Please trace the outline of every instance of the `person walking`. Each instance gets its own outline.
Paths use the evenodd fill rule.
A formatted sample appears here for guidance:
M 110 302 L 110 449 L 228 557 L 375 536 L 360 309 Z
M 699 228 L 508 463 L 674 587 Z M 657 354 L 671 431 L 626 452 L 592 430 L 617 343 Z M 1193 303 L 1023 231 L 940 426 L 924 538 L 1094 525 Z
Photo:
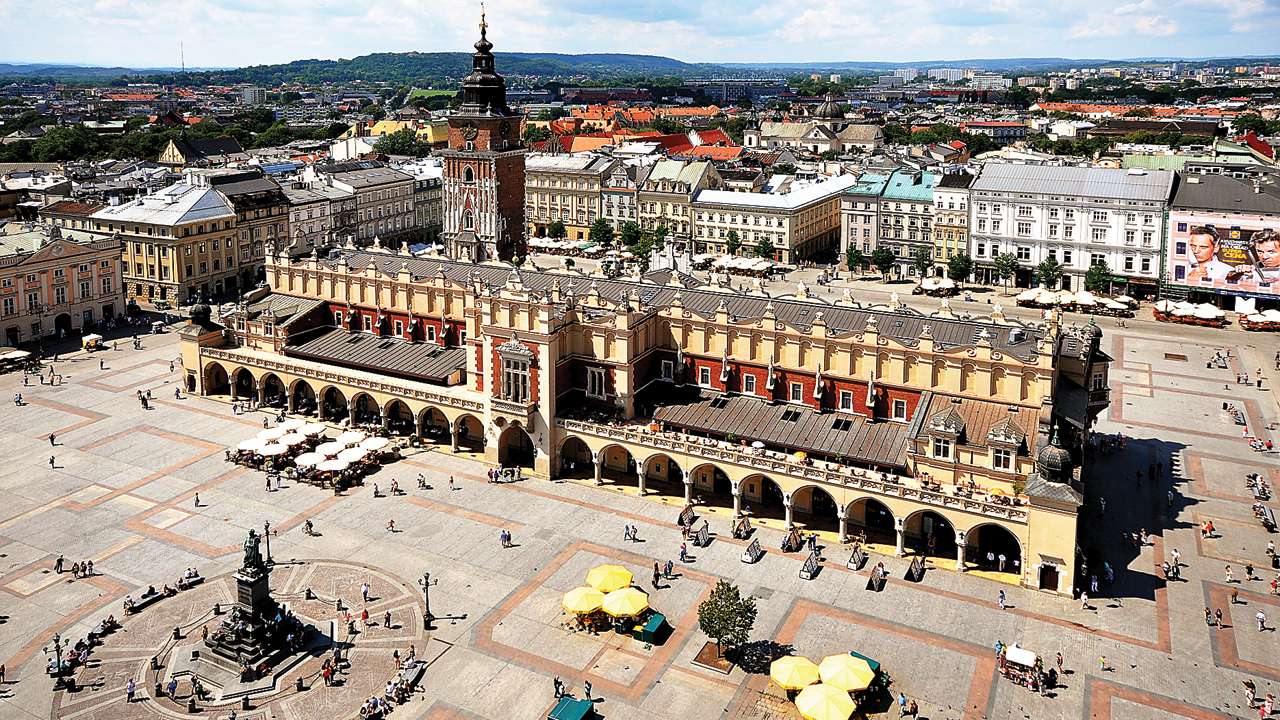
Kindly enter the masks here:
M 1180 552 L 1177 548 L 1173 548 L 1171 551 L 1172 564 L 1176 566 L 1180 564 Z
M 362 609 L 360 617 L 361 622 L 363 626 L 368 627 L 370 626 L 369 618 L 370 616 L 367 607 Z
M 130 678 L 127 683 L 125 688 L 126 696 L 126 703 L 131 703 L 134 701 L 134 697 L 136 690 L 136 684 L 134 679 Z
M 1100 656 L 1099 661 L 1099 670 L 1103 672 L 1108 672 L 1112 671 L 1105 656 Z
M 1216 609 L 1214 614 L 1215 620 L 1215 625 L 1220 628 L 1222 627 L 1223 612 L 1220 608 Z
M 456 490 L 454 476 L 450 475 L 448 483 L 449 489 L 451 491 Z
M 383 623 L 383 627 L 387 629 L 392 629 L 392 616 L 389 610 L 384 613 Z
M 584 681 L 584 696 L 586 700 L 591 701 L 592 699 L 592 685 L 590 681 Z
M 194 495 L 194 507 L 199 508 L 201 505 L 199 494 L 197 491 Z
M 370 586 L 367 582 L 363 582 L 361 586 L 361 593 L 363 602 L 367 604 L 369 601 L 370 590 L 371 590 Z
M 1225 573 L 1226 583 L 1230 584 L 1235 582 L 1232 569 L 1230 565 L 1226 565 L 1225 568 Z
M 681 563 L 687 563 L 687 546 L 685 543 L 681 543 L 679 550 L 679 558 Z
M 55 560 L 54 567 L 55 573 L 60 574 L 63 572 L 64 561 L 64 557 L 60 554 Z
M 56 438 L 55 434 L 51 433 L 50 433 L 48 437 L 50 444 L 51 447 L 56 445 Z
M 1081 596 L 1081 608 L 1084 610 L 1090 610 L 1091 608 L 1088 601 L 1089 599 L 1088 593 L 1082 591 Z
M 999 590 L 997 599 L 998 605 L 1001 610 L 1006 610 L 1006 594 L 1004 589 Z
M 1254 575 L 1255 569 L 1251 563 L 1246 563 L 1245 569 L 1246 575 L 1246 579 L 1250 581 L 1256 580 Z
M 1238 604 L 1239 600 L 1238 599 L 1239 592 L 1238 588 L 1233 587 L 1231 593 L 1230 599 L 1232 605 Z
M 1065 674 L 1064 667 L 1064 657 L 1060 650 L 1056 654 L 1056 665 L 1059 675 L 1061 676 Z
M 389 519 L 386 526 L 387 531 L 390 532 L 395 533 L 396 531 L 395 527 L 395 523 L 393 519 Z
M 673 578 L 673 573 L 674 565 L 672 561 L 668 559 L 665 564 L 664 569 L 664 573 L 665 577 L 669 579 Z
M 1266 621 L 1267 619 L 1265 613 L 1260 609 L 1255 616 L 1258 626 L 1258 631 L 1261 632 L 1267 630 Z
M 51 469 L 55 469 L 55 457 L 51 455 L 48 462 Z
M 1213 615 L 1209 607 L 1205 606 L 1204 611 L 1205 621 L 1207 626 L 1214 626 Z

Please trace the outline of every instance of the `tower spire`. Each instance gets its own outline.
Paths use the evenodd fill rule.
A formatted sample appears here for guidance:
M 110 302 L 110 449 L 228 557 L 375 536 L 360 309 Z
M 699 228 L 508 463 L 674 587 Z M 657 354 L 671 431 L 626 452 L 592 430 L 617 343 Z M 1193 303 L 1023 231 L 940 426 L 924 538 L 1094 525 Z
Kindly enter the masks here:
M 487 25 L 486 18 L 486 14 L 484 2 L 480 2 L 481 10 L 481 17 L 479 27 L 482 39 L 486 38 Z

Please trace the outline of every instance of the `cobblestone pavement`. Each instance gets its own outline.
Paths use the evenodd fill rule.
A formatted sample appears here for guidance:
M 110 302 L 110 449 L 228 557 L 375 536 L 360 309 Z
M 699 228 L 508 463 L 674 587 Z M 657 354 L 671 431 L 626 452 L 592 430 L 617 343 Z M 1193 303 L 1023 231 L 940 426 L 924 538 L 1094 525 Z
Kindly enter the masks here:
M 1077 602 L 934 568 L 919 585 L 895 580 L 880 594 L 866 590 L 867 575 L 844 567 L 844 551 L 827 547 L 828 562 L 812 581 L 798 579 L 802 558 L 778 552 L 776 531 L 760 530 L 767 555 L 755 565 L 743 565 L 722 515 L 708 515 L 719 536 L 657 589 L 648 583 L 653 563 L 675 558 L 680 540 L 671 505 L 570 481 L 486 485 L 482 464 L 444 452 L 423 452 L 381 470 L 376 481 L 410 488 L 421 471 L 435 488 L 380 499 L 363 489 L 341 497 L 304 485 L 266 493 L 261 474 L 226 465 L 221 450 L 260 430 L 262 415 L 234 416 L 226 405 L 197 398 L 174 399 L 176 336 L 146 336 L 144 350 L 70 356 L 56 364 L 63 384 L 22 386 L 22 376 L 0 376 L 4 397 L 22 391 L 27 403 L 0 416 L 0 642 L 7 678 L 0 690 L 0 718 L 181 716 L 180 707 L 148 699 L 125 708 L 121 687 L 130 676 L 150 698 L 145 666 L 175 626 L 199 618 L 215 596 L 230 598 L 226 576 L 236 566 L 245 531 L 271 522 L 271 555 L 282 564 L 273 581 L 297 612 L 327 622 L 331 606 L 295 595 L 307 589 L 360 606 L 359 583 L 372 583 L 371 615 L 391 609 L 396 629 L 369 628 L 357 638 L 348 685 L 284 694 L 243 717 L 344 718 L 390 674 L 391 650 L 412 644 L 430 663 L 419 697 L 395 713 L 399 718 L 542 718 L 553 704 L 552 677 L 580 696 L 589 680 L 601 715 L 615 719 L 793 717 L 794 710 L 765 677 L 736 669 L 724 676 L 692 662 L 705 640 L 697 628 L 696 605 L 719 578 L 728 579 L 758 599 L 755 638 L 787 644 L 811 658 L 855 648 L 883 662 L 898 690 L 918 700 L 925 718 L 1191 718 L 1256 717 L 1243 703 L 1241 681 L 1252 677 L 1262 692 L 1280 692 L 1280 633 L 1257 631 L 1254 615 L 1260 608 L 1280 624 L 1280 599 L 1270 594 L 1267 536 L 1252 516 L 1243 474 L 1254 470 L 1280 481 L 1280 457 L 1250 452 L 1224 401 L 1244 411 L 1251 430 L 1269 438 L 1280 411 L 1270 387 L 1276 338 L 1226 331 L 1216 334 L 1144 323 L 1126 330 L 1107 329 L 1106 348 L 1115 358 L 1112 405 L 1099 430 L 1127 437 L 1125 450 L 1092 457 L 1094 481 L 1084 518 L 1088 540 L 1117 571 L 1116 584 L 1100 588 L 1089 611 Z M 606 560 L 628 566 L 672 624 L 671 638 L 655 647 L 616 635 L 576 633 L 562 624 L 559 594 L 581 583 L 587 568 Z M 186 567 L 197 567 L 211 582 L 144 610 L 99 649 L 80 678 L 90 689 L 54 695 L 43 651 L 55 631 L 74 640 L 146 585 L 172 584 Z M 1066 658 L 1065 688 L 1039 697 L 998 678 L 990 650 L 996 639 Z M 70 563 L 91 558 L 98 575 L 85 580 L 51 572 L 60 553 Z M 424 600 L 416 582 L 430 570 L 435 630 L 420 631 Z M 1182 581 L 1164 585 L 1158 566 L 1176 547 L 1182 555 Z M 1214 345 L 1233 348 L 1233 369 L 1205 369 Z M 1162 482 L 1137 485 L 1134 472 L 1158 461 L 1166 471 Z M 1264 388 L 1235 385 L 1234 372 L 1263 367 Z M 1140 548 L 1119 541 L 1122 531 L 1151 531 L 1154 541 Z M 1224 609 L 1224 627 L 1205 625 L 1204 607 Z M 1201 539 L 1197 523 L 1213 519 L 1219 535 Z M 497 535 L 503 527 L 513 532 L 515 548 L 501 549 Z M 623 541 L 623 524 L 639 526 L 641 542 Z M 905 562 L 884 557 L 894 579 L 903 577 Z M 152 411 L 140 408 L 138 390 L 153 392 Z M 1001 612 L 994 599 L 1003 587 L 1012 607 Z M 310 517 L 320 535 L 308 538 L 300 527 Z M 1249 561 L 1263 580 L 1244 580 Z M 896 715 L 884 702 L 866 710 Z M 1239 582 L 1226 583 L 1226 564 Z

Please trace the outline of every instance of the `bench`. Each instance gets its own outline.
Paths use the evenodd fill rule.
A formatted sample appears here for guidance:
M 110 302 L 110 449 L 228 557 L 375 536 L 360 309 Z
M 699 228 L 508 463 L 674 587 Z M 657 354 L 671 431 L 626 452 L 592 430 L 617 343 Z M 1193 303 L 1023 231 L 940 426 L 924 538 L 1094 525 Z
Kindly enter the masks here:
M 182 577 L 179 579 L 178 586 L 179 590 L 184 590 L 192 588 L 203 583 L 205 580 L 201 575 L 196 575 L 192 577 Z
M 135 614 L 140 612 L 166 595 L 161 591 L 157 591 L 149 595 L 143 595 L 135 601 L 132 607 L 131 613 Z
M 1273 510 L 1269 507 L 1264 506 L 1259 510 L 1255 511 L 1256 515 L 1267 530 L 1273 532 L 1277 529 L 1276 520 Z

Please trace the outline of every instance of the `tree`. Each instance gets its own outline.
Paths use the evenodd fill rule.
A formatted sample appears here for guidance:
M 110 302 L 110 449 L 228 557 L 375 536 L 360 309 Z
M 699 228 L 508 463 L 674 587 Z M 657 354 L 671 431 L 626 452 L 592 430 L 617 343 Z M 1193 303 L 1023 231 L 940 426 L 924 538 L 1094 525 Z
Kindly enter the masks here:
M 556 220 L 549 225 L 547 231 L 547 236 L 552 239 L 564 239 L 567 235 L 567 231 L 563 222 Z
M 589 237 L 590 241 L 604 248 L 611 248 L 614 240 L 614 232 L 612 227 L 608 221 L 603 218 L 598 218 L 592 225 L 589 231 Z
M 398 131 L 381 136 L 374 144 L 375 151 L 381 154 L 420 157 L 430 154 L 431 149 L 429 144 L 419 140 L 414 130 L 409 127 Z
M 726 246 L 728 254 L 733 255 L 737 255 L 742 245 L 740 238 L 736 230 L 730 230 L 727 235 L 726 241 Z
M 768 239 L 762 237 L 755 246 L 755 252 L 758 257 L 763 258 L 770 258 L 773 254 L 773 247 L 771 243 Z
M 1008 283 L 1015 275 L 1019 267 L 1019 263 L 1016 255 L 1012 253 L 1003 253 L 994 258 L 994 265 L 996 274 L 1003 284 L 1006 292 L 1008 291 Z
M 1103 260 L 1091 265 L 1084 276 L 1084 284 L 1087 291 L 1100 293 L 1104 292 L 1109 288 L 1111 280 L 1111 272 L 1105 260 Z
M 953 256 L 948 260 L 947 273 L 949 278 L 958 283 L 963 283 L 973 274 L 974 264 L 972 258 L 967 254 L 962 252 Z
M 757 613 L 754 597 L 742 595 L 737 587 L 726 581 L 720 580 L 705 601 L 698 606 L 699 627 L 705 634 L 716 642 L 718 654 L 723 655 L 726 646 L 731 650 L 741 646 L 748 641 Z
M 871 253 L 871 263 L 881 274 L 882 280 L 887 281 L 890 269 L 895 265 L 896 258 L 892 250 L 886 246 L 879 246 Z
M 650 242 L 652 248 L 661 250 L 665 246 L 666 238 L 669 233 L 668 229 L 665 225 L 661 225 L 653 231 Z M 646 251 L 645 256 L 649 255 Z
M 1063 274 L 1063 269 L 1060 263 L 1054 258 L 1051 257 L 1046 259 L 1037 265 L 1035 272 L 1037 278 L 1042 286 L 1050 289 L 1058 287 Z
M 524 140 L 529 143 L 540 142 L 550 139 L 551 134 L 548 128 L 544 126 L 531 125 L 527 125 L 524 132 Z
M 866 258 L 860 249 L 851 243 L 846 253 L 846 262 L 850 271 L 861 270 L 866 264 Z
M 912 265 L 919 277 L 926 277 L 933 264 L 933 248 L 930 246 L 922 246 L 915 249 L 912 256 Z
M 628 221 L 623 223 L 620 229 L 619 238 L 622 245 L 630 248 L 639 244 L 643 238 L 643 233 L 639 225 L 632 221 Z

